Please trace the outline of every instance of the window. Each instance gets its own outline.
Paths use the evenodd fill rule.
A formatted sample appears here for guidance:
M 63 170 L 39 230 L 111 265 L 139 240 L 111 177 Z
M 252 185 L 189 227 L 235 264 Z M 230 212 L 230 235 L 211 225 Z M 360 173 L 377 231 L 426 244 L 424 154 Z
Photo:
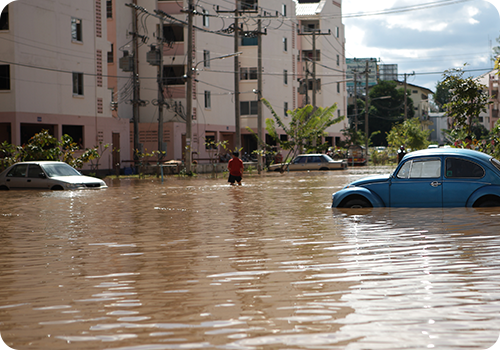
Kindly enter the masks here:
M 240 80 L 256 80 L 258 79 L 257 68 L 255 67 L 241 67 L 240 70 Z
M 300 156 L 294 159 L 293 164 L 299 164 L 306 163 L 307 157 L 304 156 Z
M 211 132 L 207 132 L 205 136 L 205 149 L 208 150 L 216 149 L 217 148 L 215 144 L 216 142 L 215 133 Z
M 242 0 L 238 1 L 238 9 L 244 11 L 256 11 L 258 6 L 258 1 L 256 0 Z
M 301 22 L 302 28 L 302 32 L 308 33 L 312 33 L 314 31 L 319 31 L 320 29 L 319 21 L 317 20 L 304 20 L 302 21 Z
M 83 73 L 75 73 L 75 71 L 72 75 L 73 85 L 73 95 L 83 96 L 84 93 L 83 88 Z
M 335 35 L 338 39 L 340 35 L 340 29 L 339 27 L 335 27 Z
M 167 85 L 183 85 L 185 82 L 183 75 L 184 77 L 184 66 L 182 65 L 172 65 L 168 66 L 164 66 L 163 74 L 164 78 L 164 84 Z
M 83 147 L 83 126 L 79 125 L 62 125 L 62 134 L 70 136 L 73 140 L 79 147 L 81 150 Z
M 203 26 L 205 27 L 209 27 L 209 19 L 208 12 L 207 10 L 203 10 Z
M 283 73 L 283 81 L 286 86 L 288 83 L 288 74 L 287 70 L 284 70 Z
M 340 84 L 341 83 L 337 82 L 337 93 L 340 93 Z
M 9 30 L 9 5 L 7 5 L 3 10 L 1 13 L 0 18 L 0 30 Z
M 173 25 L 164 25 L 163 28 L 163 37 L 165 41 L 170 42 L 180 42 L 184 41 L 184 28 L 183 26 Z
M 204 66 L 205 68 L 209 68 L 210 66 L 210 51 L 206 50 L 204 50 L 203 53 Z
M 314 80 L 310 79 L 308 81 L 308 90 L 311 91 L 313 90 L 313 86 Z M 316 79 L 316 89 L 317 91 L 321 90 L 321 79 Z
M 111 50 L 107 52 L 107 63 L 113 63 L 114 61 L 114 47 L 112 42 L 111 44 Z
M 112 0 L 106 0 L 106 17 L 109 18 L 113 18 L 113 13 Z
M 440 159 L 424 159 L 422 160 L 407 161 L 400 169 L 397 175 L 398 178 L 402 179 L 413 178 L 411 179 L 420 178 L 439 178 L 441 175 L 441 163 Z
M 258 38 L 256 37 L 242 37 L 241 40 L 241 46 L 257 46 L 258 44 Z
M 258 113 L 258 102 L 256 101 L 241 101 L 240 104 L 240 114 L 243 115 L 257 115 Z
M 26 164 L 19 164 L 12 168 L 7 175 L 7 177 L 25 177 L 26 175 L 28 165 Z
M 288 115 L 288 110 L 289 110 L 288 106 L 288 102 L 284 102 L 284 116 L 287 117 Z
M 283 51 L 287 52 L 287 38 L 285 37 L 283 37 Z
M 313 60 L 313 51 L 311 50 L 302 50 L 302 54 L 301 56 L 303 61 Z M 320 50 L 316 50 L 316 61 L 320 61 L 321 53 L 320 55 Z
M 204 93 L 204 104 L 206 109 L 210 109 L 211 107 L 211 92 L 206 90 Z
M 0 90 L 10 90 L 10 66 L 8 65 L 0 65 Z
M 71 18 L 71 33 L 72 41 L 82 42 L 82 20 L 80 19 L 75 18 Z
M 288 141 L 288 135 L 286 134 L 281 134 L 280 137 L 280 141 Z
M 287 16 L 287 8 L 286 4 L 282 4 L 282 16 L 285 17 Z
M 448 178 L 482 178 L 485 173 L 483 168 L 477 164 L 467 160 L 456 158 L 446 158 L 446 169 L 445 176 Z
M 41 167 L 37 164 L 30 164 L 28 168 L 28 178 L 40 178 L 40 174 L 44 174 L 44 173 Z
M 338 67 L 340 64 L 340 55 L 337 54 L 336 57 L 336 63 Z

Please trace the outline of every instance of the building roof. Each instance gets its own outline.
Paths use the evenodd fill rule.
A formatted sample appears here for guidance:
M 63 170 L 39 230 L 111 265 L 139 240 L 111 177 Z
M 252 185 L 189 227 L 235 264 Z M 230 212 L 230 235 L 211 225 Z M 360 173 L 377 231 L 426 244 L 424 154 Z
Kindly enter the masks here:
M 321 13 L 325 5 L 326 1 L 327 0 L 319 0 L 318 2 L 310 3 L 300 3 L 296 0 L 295 0 L 296 2 L 295 9 L 296 7 L 296 16 L 314 16 Z

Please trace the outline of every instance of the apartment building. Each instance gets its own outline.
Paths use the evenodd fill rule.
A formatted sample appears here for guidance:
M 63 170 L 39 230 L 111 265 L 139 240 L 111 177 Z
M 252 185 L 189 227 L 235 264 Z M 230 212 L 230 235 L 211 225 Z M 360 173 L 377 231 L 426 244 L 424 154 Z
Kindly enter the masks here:
M 124 159 L 130 158 L 129 143 L 129 120 L 112 114 L 111 95 L 107 85 L 107 76 L 106 53 L 111 50 L 106 36 L 105 5 L 104 0 L 85 1 L 39 0 L 35 2 L 26 0 L 17 0 L 9 4 L 2 12 L 0 31 L 0 142 L 6 141 L 18 145 L 26 143 L 31 136 L 45 129 L 58 138 L 65 134 L 70 135 L 83 149 L 105 144 L 113 144 L 103 154 L 99 165 L 99 169 L 110 169 Z
M 316 64 L 316 105 L 325 107 L 338 103 L 338 115 L 345 115 L 344 52 L 344 36 L 340 13 L 340 2 L 318 1 L 305 4 L 296 0 L 248 0 L 196 2 L 194 8 L 192 46 L 194 77 L 192 96 L 187 96 L 188 18 L 189 0 L 137 0 L 128 2 L 108 0 L 108 39 L 113 48 L 113 60 L 108 60 L 108 70 L 120 78 L 107 83 L 112 87 L 117 116 L 137 121 L 131 125 L 130 142 L 134 149 L 134 138 L 138 137 L 138 148 L 145 153 L 160 149 L 166 152 L 164 159 L 184 160 L 186 147 L 186 127 L 188 99 L 192 99 L 192 139 L 190 146 L 195 160 L 206 163 L 213 155 L 213 150 L 206 143 L 212 141 L 227 141 L 228 149 L 234 149 L 238 143 L 249 154 L 258 147 L 254 134 L 258 134 L 258 100 L 260 95 L 268 100 L 285 122 L 289 121 L 288 111 L 305 105 L 304 81 L 309 78 L 308 103 L 312 103 L 313 86 L 311 77 L 306 77 L 307 69 L 312 72 L 312 32 L 319 31 L 315 41 L 317 50 Z M 331 127 L 326 141 L 332 143 L 340 139 L 344 124 Z M 258 81 L 259 35 L 261 39 L 262 81 L 260 90 Z M 271 112 L 263 106 L 262 119 L 272 118 Z M 162 66 L 151 64 L 153 55 L 161 60 Z M 263 126 L 262 137 L 268 144 L 273 142 L 266 134 Z M 163 75 L 162 88 L 158 83 L 157 74 Z M 329 37 L 318 35 L 320 31 L 330 32 Z M 238 28 L 238 38 L 235 40 L 235 24 Z M 130 66 L 133 62 L 137 70 L 133 72 Z M 236 130 L 238 122 L 240 139 Z M 133 133 L 137 124 L 137 135 Z
M 332 145 L 338 144 L 342 136 L 341 130 L 348 128 L 347 107 L 346 74 L 345 41 L 345 31 L 342 22 L 341 1 L 329 0 L 316 1 L 312 0 L 296 0 L 296 12 L 298 23 L 298 60 L 297 72 L 301 85 L 298 103 L 298 108 L 310 103 L 316 106 L 327 107 L 337 103 L 337 116 L 346 116 L 343 122 L 331 126 L 327 131 L 329 135 L 324 140 Z
M 499 91 L 499 79 L 498 70 L 493 70 L 479 76 L 476 78 L 479 83 L 484 85 L 488 88 L 488 93 L 491 98 L 492 103 L 487 106 L 487 110 L 485 112 L 481 112 L 479 118 L 479 122 L 484 125 L 487 130 L 492 130 L 499 119 L 499 106 L 500 102 Z

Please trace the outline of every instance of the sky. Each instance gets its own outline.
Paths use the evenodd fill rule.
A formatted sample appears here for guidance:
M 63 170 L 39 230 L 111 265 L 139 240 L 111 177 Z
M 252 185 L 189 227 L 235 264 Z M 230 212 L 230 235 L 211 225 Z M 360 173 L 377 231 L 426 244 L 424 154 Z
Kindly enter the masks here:
M 477 76 L 486 72 L 493 67 L 492 56 L 492 47 L 500 45 L 497 40 L 500 36 L 500 0 L 386 0 L 382 1 L 366 0 L 342 0 L 342 11 L 345 28 L 347 58 L 377 58 L 381 64 L 398 64 L 399 80 L 404 80 L 403 73 L 416 74 L 406 78 L 408 82 L 435 91 L 436 83 L 444 78 L 442 74 L 447 69 L 463 67 L 467 75 Z

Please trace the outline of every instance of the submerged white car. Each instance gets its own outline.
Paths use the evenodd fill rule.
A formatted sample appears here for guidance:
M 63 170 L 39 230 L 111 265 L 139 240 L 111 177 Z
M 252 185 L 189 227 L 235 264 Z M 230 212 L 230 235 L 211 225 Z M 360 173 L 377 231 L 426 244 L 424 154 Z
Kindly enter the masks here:
M 62 190 L 82 189 L 93 188 L 106 188 L 107 186 L 103 180 L 93 177 L 83 175 L 75 169 L 66 163 L 57 161 L 30 161 L 28 162 L 20 162 L 13 165 L 8 168 L 0 174 L 0 190 L 18 189 L 39 189 Z
M 343 169 L 347 168 L 347 160 L 334 160 L 329 156 L 325 154 L 303 154 L 296 157 L 289 163 L 283 163 L 273 164 L 269 166 L 269 171 L 288 171 L 286 170 L 295 171 L 323 170 L 328 170 Z

